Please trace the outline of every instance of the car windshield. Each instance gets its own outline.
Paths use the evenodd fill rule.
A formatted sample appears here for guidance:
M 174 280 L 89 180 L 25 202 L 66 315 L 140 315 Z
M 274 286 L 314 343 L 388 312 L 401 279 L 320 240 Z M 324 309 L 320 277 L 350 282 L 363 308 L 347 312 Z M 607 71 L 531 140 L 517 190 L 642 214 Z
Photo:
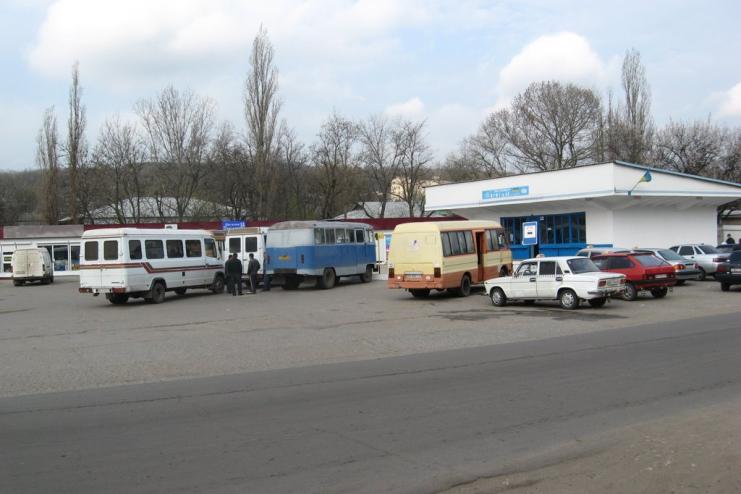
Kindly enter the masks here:
M 596 272 L 600 271 L 598 267 L 589 259 L 583 258 L 585 259 L 569 259 L 567 263 L 569 267 L 574 274 L 578 274 L 590 272 Z
M 661 259 L 651 254 L 646 254 L 642 255 L 635 255 L 634 258 L 643 266 L 649 267 L 664 266 L 668 264 Z
M 701 246 L 697 246 L 697 248 L 705 254 L 716 254 L 720 253 L 717 249 L 711 246 L 707 245 L 703 245 Z
M 671 250 L 667 249 L 661 249 L 657 251 L 661 257 L 662 257 L 667 260 L 672 260 L 685 261 L 686 259 L 679 255 L 675 252 Z

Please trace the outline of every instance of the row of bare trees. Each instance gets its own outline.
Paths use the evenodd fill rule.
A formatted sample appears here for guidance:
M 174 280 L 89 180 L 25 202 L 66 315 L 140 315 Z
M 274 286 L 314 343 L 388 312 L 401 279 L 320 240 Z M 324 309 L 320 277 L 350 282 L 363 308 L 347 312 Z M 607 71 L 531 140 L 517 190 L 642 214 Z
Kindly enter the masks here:
M 636 50 L 629 50 L 624 58 L 621 77 L 622 97 L 615 103 L 610 93 L 605 107 L 600 96 L 594 89 L 553 81 L 535 82 L 513 99 L 510 105 L 490 114 L 475 133 L 464 140 L 458 151 L 447 158 L 440 171 L 444 178 L 454 180 L 495 177 L 524 172 L 553 170 L 609 160 L 620 160 L 738 182 L 741 178 L 741 128 L 729 128 L 713 123 L 711 119 L 692 122 L 671 121 L 661 129 L 656 127 L 651 112 L 651 94 L 645 69 Z
M 456 181 L 503 176 L 522 172 L 552 170 L 617 159 L 741 182 L 741 129 L 723 127 L 710 121 L 674 122 L 657 129 L 651 114 L 651 92 L 639 52 L 629 49 L 623 61 L 620 98 L 608 93 L 607 104 L 594 89 L 553 81 L 535 82 L 503 108 L 490 114 L 456 152 L 434 165 L 424 123 L 375 115 L 356 122 L 334 112 L 325 119 L 312 144 L 301 142 L 282 116 L 273 46 L 262 28 L 253 42 L 243 94 L 245 132 L 238 131 L 230 122 L 217 122 L 215 102 L 192 92 L 171 87 L 133 105 L 135 119 L 127 122 L 116 116 L 106 119 L 90 149 L 85 139 L 86 117 L 77 63 L 72 69 L 66 142 L 60 142 L 53 107 L 45 112 L 36 148 L 39 173 L 37 217 L 46 222 L 94 222 L 96 209 L 106 206 L 118 223 L 138 222 L 152 216 L 151 205 L 155 204 L 155 217 L 183 219 L 195 216 L 258 219 L 330 218 L 366 201 L 377 201 L 381 208 L 365 211 L 372 216 L 385 217 L 390 201 L 403 201 L 410 216 L 420 215 L 424 204 L 423 186 L 428 180 Z M 11 222 L 22 214 L 4 197 L 0 199 L 0 222 Z

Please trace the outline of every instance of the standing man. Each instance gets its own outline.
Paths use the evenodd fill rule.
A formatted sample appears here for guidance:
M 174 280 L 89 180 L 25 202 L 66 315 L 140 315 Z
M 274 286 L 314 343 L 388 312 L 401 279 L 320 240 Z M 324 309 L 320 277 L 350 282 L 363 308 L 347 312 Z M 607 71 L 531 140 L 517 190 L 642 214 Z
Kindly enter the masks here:
M 242 264 L 239 260 L 236 254 L 231 254 L 225 265 L 225 269 L 227 276 L 227 284 L 228 292 L 235 296 L 236 296 L 238 291 L 239 295 L 243 295 L 241 278 L 242 274 Z
M 725 243 L 729 245 L 735 244 L 735 240 L 734 239 L 730 233 L 728 233 L 726 238 Z
M 251 288 L 251 293 L 254 294 L 256 293 L 257 285 L 257 275 L 260 269 L 260 263 L 254 258 L 254 254 L 250 252 L 249 256 L 249 260 L 247 268 L 247 274 L 250 282 Z

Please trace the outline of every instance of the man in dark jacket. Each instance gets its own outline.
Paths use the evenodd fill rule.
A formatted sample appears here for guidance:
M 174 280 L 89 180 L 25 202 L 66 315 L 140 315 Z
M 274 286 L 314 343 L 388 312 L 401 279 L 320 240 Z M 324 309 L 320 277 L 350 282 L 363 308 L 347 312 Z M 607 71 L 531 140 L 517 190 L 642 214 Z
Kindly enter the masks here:
M 242 273 L 242 264 L 236 254 L 231 254 L 228 261 L 225 264 L 225 268 L 227 280 L 227 286 L 228 292 L 235 296 L 236 296 L 238 291 L 239 295 L 243 295 L 241 279 Z M 235 283 L 236 285 L 236 291 L 235 288 Z
M 254 258 L 254 254 L 250 252 L 249 256 L 249 260 L 247 268 L 247 275 L 249 279 L 251 292 L 252 294 L 256 294 L 257 284 L 257 275 L 260 269 L 260 263 Z

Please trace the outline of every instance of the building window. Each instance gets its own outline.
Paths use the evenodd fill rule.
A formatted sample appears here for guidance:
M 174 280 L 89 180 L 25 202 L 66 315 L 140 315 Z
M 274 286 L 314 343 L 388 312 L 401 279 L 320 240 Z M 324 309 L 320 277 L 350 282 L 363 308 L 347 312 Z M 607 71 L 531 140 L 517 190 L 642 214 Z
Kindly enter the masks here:
M 580 212 L 563 214 L 522 217 L 503 217 L 500 221 L 506 232 L 506 236 L 512 245 L 522 245 L 522 222 L 539 221 L 539 244 L 543 245 L 562 244 L 582 244 L 586 242 L 585 212 Z

